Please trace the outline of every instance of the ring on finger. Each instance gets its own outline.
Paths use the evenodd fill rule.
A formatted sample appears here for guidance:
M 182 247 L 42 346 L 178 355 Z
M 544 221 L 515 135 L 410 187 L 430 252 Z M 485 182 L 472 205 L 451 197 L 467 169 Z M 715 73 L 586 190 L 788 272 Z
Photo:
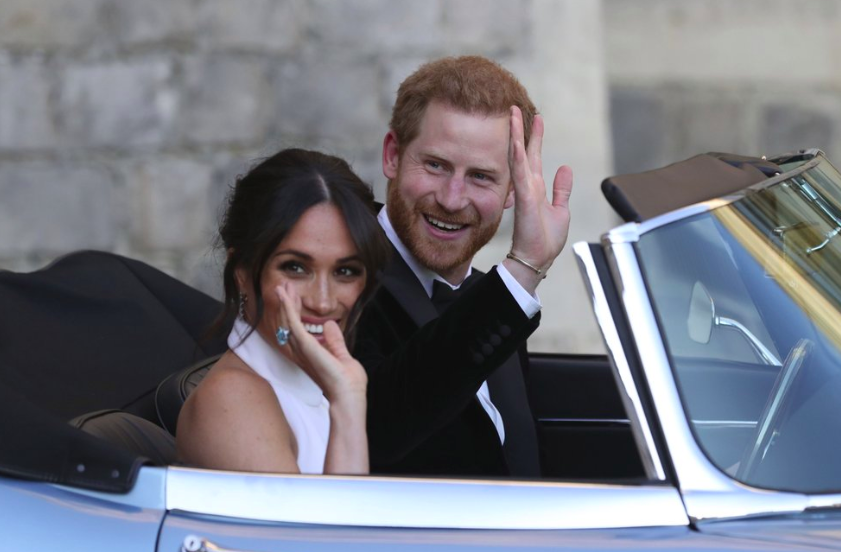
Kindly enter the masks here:
M 277 341 L 280 346 L 284 346 L 288 344 L 290 334 L 290 330 L 279 325 L 276 332 L 276 337 Z

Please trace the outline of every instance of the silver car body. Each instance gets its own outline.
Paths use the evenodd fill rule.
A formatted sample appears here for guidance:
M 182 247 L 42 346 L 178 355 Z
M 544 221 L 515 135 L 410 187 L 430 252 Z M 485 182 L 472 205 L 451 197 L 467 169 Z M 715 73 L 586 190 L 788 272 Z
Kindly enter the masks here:
M 790 492 L 757 488 L 740 482 L 712 462 L 693 434 L 640 263 L 637 245 L 642 236 L 672 223 L 715 210 L 740 198 L 739 194 L 683 208 L 641 223 L 627 223 L 605 234 L 600 244 L 577 243 L 573 246 L 607 350 L 645 473 L 645 482 L 586 482 L 276 475 L 209 471 L 184 467 L 142 467 L 132 491 L 126 494 L 103 493 L 48 483 L 0 478 L 0 550 L 121 550 L 125 552 L 196 550 L 478 550 L 790 550 L 841 549 L 841 518 L 833 508 L 841 505 L 841 494 Z M 627 329 L 622 329 L 610 293 L 617 295 Z M 815 151 L 812 159 L 794 173 L 824 161 Z M 768 186 L 791 177 L 788 172 L 762 184 Z M 637 361 L 644 371 L 644 380 L 631 367 Z M 602 266 L 594 253 L 603 256 L 607 266 Z

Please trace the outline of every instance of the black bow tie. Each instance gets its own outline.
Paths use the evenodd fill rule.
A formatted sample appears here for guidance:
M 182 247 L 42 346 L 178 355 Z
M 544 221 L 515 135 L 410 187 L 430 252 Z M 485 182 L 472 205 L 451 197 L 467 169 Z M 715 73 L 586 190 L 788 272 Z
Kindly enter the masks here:
M 478 276 L 475 271 L 465 280 L 458 289 L 454 289 L 448 284 L 437 279 L 433 280 L 433 288 L 431 300 L 439 314 L 443 314 L 450 305 L 460 297 L 463 292 L 473 283 Z

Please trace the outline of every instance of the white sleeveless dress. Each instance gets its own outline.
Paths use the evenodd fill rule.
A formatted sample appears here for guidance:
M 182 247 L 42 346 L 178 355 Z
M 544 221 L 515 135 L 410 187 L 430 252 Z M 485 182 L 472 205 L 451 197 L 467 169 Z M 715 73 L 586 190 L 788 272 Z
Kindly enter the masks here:
M 277 396 L 279 404 L 296 439 L 298 448 L 297 463 L 301 473 L 310 474 L 323 474 L 324 464 L 330 427 L 329 412 L 329 403 L 318 386 L 303 370 L 266 342 L 255 329 L 244 341 L 241 336 L 247 335 L 251 327 L 238 317 L 228 338 L 228 345 L 234 353 L 259 375 L 268 381 Z

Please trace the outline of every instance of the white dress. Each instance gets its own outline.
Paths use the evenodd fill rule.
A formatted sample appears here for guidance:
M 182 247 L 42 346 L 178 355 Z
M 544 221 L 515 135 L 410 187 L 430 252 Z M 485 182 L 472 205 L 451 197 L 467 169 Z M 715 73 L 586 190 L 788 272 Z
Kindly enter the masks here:
M 312 474 L 323 474 L 324 464 L 330 428 L 329 411 L 329 403 L 316 383 L 299 367 L 293 363 L 276 349 L 268 344 L 255 329 L 244 341 L 241 336 L 247 335 L 251 326 L 237 317 L 228 339 L 228 344 L 232 351 L 259 375 L 268 381 L 277 396 L 279 404 L 296 439 L 298 449 L 297 462 L 301 473 Z

